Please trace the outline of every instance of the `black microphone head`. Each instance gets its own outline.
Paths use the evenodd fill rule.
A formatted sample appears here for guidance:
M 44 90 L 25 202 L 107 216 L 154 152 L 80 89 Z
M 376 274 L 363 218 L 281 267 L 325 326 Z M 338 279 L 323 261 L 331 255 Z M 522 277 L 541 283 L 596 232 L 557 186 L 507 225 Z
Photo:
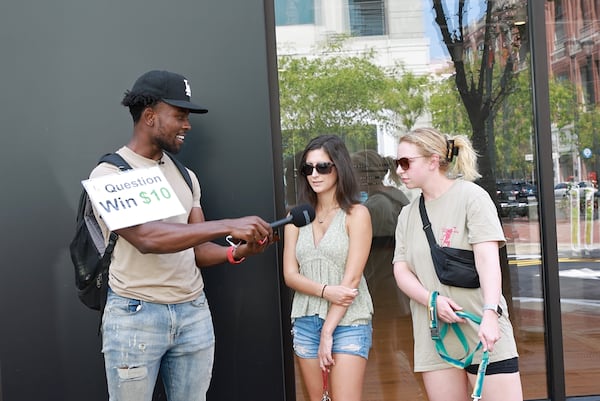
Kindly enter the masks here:
M 291 222 L 297 227 L 301 227 L 310 224 L 315 218 L 315 210 L 311 205 L 307 204 L 303 204 L 295 207 L 291 209 L 290 214 L 291 218 L 292 218 Z

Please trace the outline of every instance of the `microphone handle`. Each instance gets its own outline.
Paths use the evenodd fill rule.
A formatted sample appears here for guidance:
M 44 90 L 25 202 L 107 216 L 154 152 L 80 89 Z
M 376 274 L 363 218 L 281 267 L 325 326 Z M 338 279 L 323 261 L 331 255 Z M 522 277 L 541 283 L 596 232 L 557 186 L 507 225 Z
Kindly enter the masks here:
M 271 223 L 270 224 L 270 225 L 272 229 L 276 229 L 287 224 L 291 223 L 293 219 L 291 215 L 287 217 L 276 221 Z

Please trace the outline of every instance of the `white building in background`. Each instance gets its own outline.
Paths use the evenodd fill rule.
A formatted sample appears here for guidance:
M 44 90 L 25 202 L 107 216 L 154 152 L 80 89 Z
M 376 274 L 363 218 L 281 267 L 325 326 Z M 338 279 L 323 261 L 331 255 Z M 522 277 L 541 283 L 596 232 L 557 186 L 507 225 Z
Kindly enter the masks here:
M 425 2 L 421 0 L 274 0 L 276 16 L 276 35 L 278 55 L 305 57 L 321 53 L 320 47 L 329 37 L 342 36 L 349 37 L 344 43 L 344 49 L 350 54 L 358 54 L 371 49 L 375 51 L 374 62 L 383 67 L 391 67 L 399 63 L 403 64 L 406 69 L 417 75 L 432 74 L 432 63 L 430 59 L 430 40 L 425 31 L 424 6 Z M 385 155 L 395 154 L 397 141 L 393 135 L 389 135 L 379 126 L 377 132 L 379 153 Z
M 349 50 L 358 52 L 374 48 L 377 54 L 376 62 L 383 66 L 392 66 L 397 62 L 402 62 L 408 69 L 416 74 L 426 74 L 429 70 L 429 39 L 425 36 L 423 1 L 391 0 L 275 0 L 276 14 L 276 33 L 278 54 L 305 56 L 314 54 L 319 44 L 326 40 L 329 35 L 347 35 L 351 37 L 347 44 Z

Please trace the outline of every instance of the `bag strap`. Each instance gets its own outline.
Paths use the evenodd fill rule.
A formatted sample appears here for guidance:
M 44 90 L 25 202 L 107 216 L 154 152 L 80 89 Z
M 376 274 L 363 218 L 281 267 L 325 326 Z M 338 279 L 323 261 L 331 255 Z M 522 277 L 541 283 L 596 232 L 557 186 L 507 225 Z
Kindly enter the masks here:
M 323 393 L 321 401 L 331 401 L 331 399 L 328 392 L 328 368 L 326 368 L 326 369 L 322 371 L 323 389 Z
M 109 237 L 107 246 L 100 262 L 100 279 L 105 280 L 99 285 L 107 286 L 108 277 L 102 277 L 105 271 L 107 272 L 109 268 L 112 254 L 119 235 L 111 231 Z M 106 153 L 99 159 L 98 164 L 105 162 L 113 165 L 119 168 L 119 170 L 124 171 L 132 169 L 128 162 L 123 159 L 123 157 L 116 153 Z M 106 291 L 101 291 L 100 316 L 103 316 L 104 308 L 106 303 L 107 293 Z M 101 331 L 101 317 L 98 331 L 99 335 Z
M 438 245 L 435 239 L 431 228 L 431 224 L 426 211 L 423 194 L 421 194 L 419 202 L 419 209 L 424 231 L 425 231 L 426 236 L 429 243 L 430 248 L 434 248 Z
M 171 159 L 178 169 L 180 173 L 183 177 L 191 191 L 193 192 L 193 184 L 189 173 L 186 167 L 176 158 L 170 153 L 163 150 L 163 153 L 167 154 Z
M 125 161 L 123 157 L 116 153 L 108 153 L 99 158 L 98 164 L 105 162 L 113 165 L 119 168 L 119 170 L 124 171 L 132 169 L 129 163 Z M 110 232 L 109 242 L 105 251 L 103 259 L 103 263 L 106 256 L 108 253 L 108 260 L 109 260 L 117 240 L 118 236 L 115 232 Z
M 97 280 L 102 280 L 98 283 L 95 284 L 98 286 L 104 287 L 100 293 L 100 307 L 99 312 L 100 318 L 98 328 L 98 335 L 101 335 L 102 323 L 102 318 L 107 300 L 108 292 L 108 272 L 111 260 L 111 256 L 117 241 L 118 237 L 117 233 L 111 232 L 109 237 L 109 241 L 106 248 L 101 260 L 99 268 L 100 270 L 100 274 Z
M 98 162 L 98 164 L 105 162 L 113 165 L 117 167 L 122 171 L 128 170 L 132 168 L 127 161 L 124 160 L 122 156 L 121 156 L 117 153 L 108 153 L 104 155 L 103 155 Z
M 460 369 L 464 369 L 471 364 L 474 356 L 477 351 L 482 348 L 481 340 L 477 345 L 473 351 L 469 353 L 469 346 L 466 338 L 458 323 L 444 323 L 439 327 L 437 315 L 437 301 L 438 291 L 433 291 L 430 295 L 428 308 L 429 316 L 429 325 L 431 338 L 435 343 L 436 350 L 442 359 L 449 364 Z M 443 340 L 448 330 L 449 325 L 453 329 L 465 352 L 465 357 L 458 359 L 453 358 L 449 356 L 443 343 Z M 471 396 L 474 401 L 481 399 L 481 395 L 485 374 L 489 360 L 489 354 L 487 350 L 482 352 L 482 359 L 478 369 L 475 385 Z M 465 311 L 454 311 L 459 317 L 470 320 L 477 324 L 481 324 L 481 319 L 480 317 Z

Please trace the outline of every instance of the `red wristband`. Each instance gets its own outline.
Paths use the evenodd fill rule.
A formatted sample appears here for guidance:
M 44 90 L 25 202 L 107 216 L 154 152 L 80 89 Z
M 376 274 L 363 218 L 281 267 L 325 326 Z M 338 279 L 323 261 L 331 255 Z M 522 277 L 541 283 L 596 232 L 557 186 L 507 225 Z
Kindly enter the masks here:
M 230 246 L 227 251 L 227 259 L 230 264 L 238 264 L 242 263 L 245 259 L 245 257 L 240 258 L 242 259 L 236 260 L 234 257 L 233 253 L 237 247 L 233 246 Z

